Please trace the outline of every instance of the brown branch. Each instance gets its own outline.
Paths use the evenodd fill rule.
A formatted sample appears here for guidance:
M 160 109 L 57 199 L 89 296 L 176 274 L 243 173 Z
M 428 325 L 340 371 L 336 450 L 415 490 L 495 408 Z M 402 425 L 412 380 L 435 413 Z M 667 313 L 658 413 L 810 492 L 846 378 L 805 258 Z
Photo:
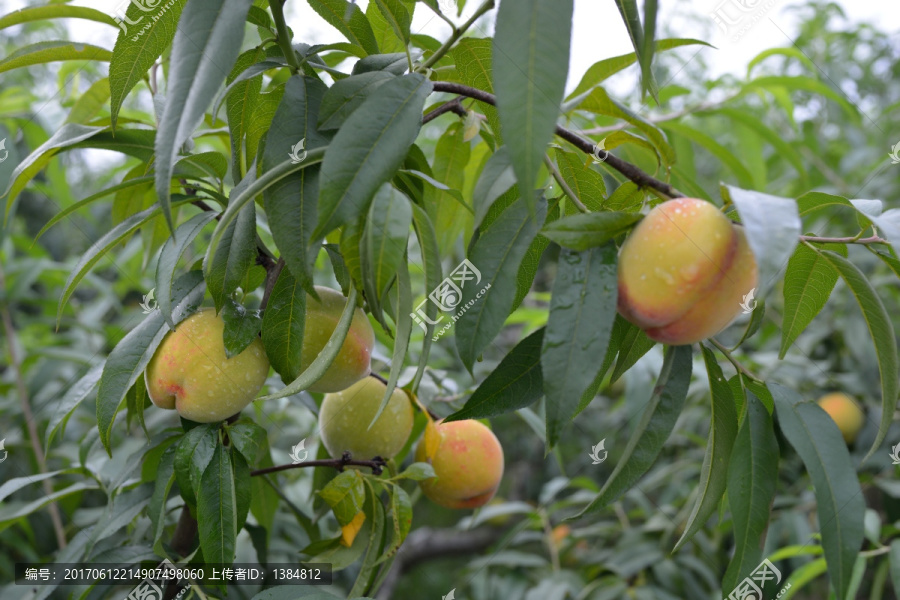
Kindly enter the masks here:
M 9 299 L 5 276 L 5 272 L 0 263 L 0 292 L 6 300 L 0 304 L 0 313 L 6 338 L 10 360 L 10 365 L 14 372 L 16 388 L 24 418 L 25 418 L 29 439 L 40 473 L 47 473 L 46 458 L 41 445 L 40 439 L 30 401 L 21 361 L 17 349 L 19 344 L 17 334 L 9 307 Z M 64 527 L 58 505 L 55 501 L 48 504 L 48 509 L 56 537 L 58 548 L 63 549 L 67 544 Z M 50 497 L 53 493 L 53 487 L 50 479 L 44 479 L 42 484 L 45 494 Z
M 461 104 L 462 97 L 458 95 L 458 97 L 427 113 L 423 118 L 422 123 L 425 124 L 446 113 L 451 112 L 463 117 L 467 116 L 467 111 Z
M 889 244 L 888 240 L 882 238 L 876 235 L 867 238 L 845 237 L 825 237 L 800 235 L 800 240 L 804 242 L 823 243 L 854 244 L 860 244 L 864 245 L 875 244 Z
M 595 143 L 582 137 L 576 133 L 557 124 L 556 135 L 564 139 L 588 155 L 595 156 L 639 186 L 650 188 L 669 198 L 682 197 L 685 196 L 668 183 L 658 180 L 634 165 L 616 157 L 604 149 L 598 149 Z M 447 92 L 469 97 L 496 106 L 496 97 L 488 92 L 453 82 L 434 82 L 433 90 L 437 92 Z
M 343 471 L 346 466 L 356 466 L 367 467 L 372 469 L 373 474 L 380 475 L 387 462 L 381 457 L 375 457 L 370 460 L 354 460 L 349 452 L 344 452 L 341 458 L 337 459 L 324 459 L 307 461 L 296 463 L 280 465 L 251 471 L 251 476 L 257 476 L 290 469 L 322 466 L 335 468 L 339 471 Z
M 277 262 L 273 262 L 271 266 L 264 264 L 262 265 L 267 268 L 267 272 L 263 297 L 260 306 L 260 311 L 264 311 L 267 305 L 275 284 L 285 265 L 285 262 L 283 258 L 279 258 Z M 256 261 L 260 264 L 261 257 L 259 255 Z M 265 257 L 270 261 L 271 261 L 271 258 Z

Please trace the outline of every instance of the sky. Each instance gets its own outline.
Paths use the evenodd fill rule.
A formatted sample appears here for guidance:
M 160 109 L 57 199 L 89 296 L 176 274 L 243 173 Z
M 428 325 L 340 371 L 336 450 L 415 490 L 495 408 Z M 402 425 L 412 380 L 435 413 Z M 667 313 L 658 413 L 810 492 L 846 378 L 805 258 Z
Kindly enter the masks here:
M 790 8 L 796 4 L 788 0 L 662 0 L 658 23 L 676 32 L 678 37 L 698 38 L 713 44 L 716 48 L 689 47 L 682 50 L 688 58 L 701 51 L 714 76 L 726 73 L 744 76 L 748 62 L 762 50 L 772 47 L 790 45 L 797 23 L 797 14 Z M 574 0 L 574 12 L 568 90 L 574 88 L 588 67 L 598 60 L 630 52 L 632 48 L 625 28 L 612 0 Z M 287 0 L 287 20 L 295 35 L 295 40 L 311 44 L 334 42 L 341 36 L 302 0 Z M 857 0 L 837 0 L 851 21 L 877 22 L 882 29 L 895 34 L 900 31 L 900 11 L 888 8 L 896 0 L 879 0 L 864 2 Z M 68 20 L 72 39 L 97 44 L 111 49 L 117 32 L 108 26 L 79 20 Z M 450 27 L 438 18 L 426 6 L 419 4 L 413 22 L 413 31 L 445 40 Z M 75 0 L 72 4 L 92 7 L 113 14 L 126 0 Z M 0 12 L 45 2 L 7 0 L 0 2 Z M 476 9 L 481 0 L 468 0 L 464 14 L 455 21 L 460 24 Z M 480 38 L 491 34 L 488 24 L 483 24 L 473 33 Z M 722 23 L 732 22 L 727 33 L 717 26 L 713 14 Z M 364 9 L 369 0 L 357 0 L 358 4 Z

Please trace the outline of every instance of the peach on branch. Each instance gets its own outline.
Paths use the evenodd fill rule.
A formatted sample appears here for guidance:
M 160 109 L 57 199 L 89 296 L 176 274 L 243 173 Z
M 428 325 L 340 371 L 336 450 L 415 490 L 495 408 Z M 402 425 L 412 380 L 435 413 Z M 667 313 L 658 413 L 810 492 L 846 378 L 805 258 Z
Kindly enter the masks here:
M 269 362 L 264 352 L 261 340 L 257 338 L 239 354 L 230 358 L 226 357 L 223 338 L 224 322 L 212 309 L 202 309 L 184 320 L 165 336 L 147 366 L 145 380 L 150 399 L 157 406 L 167 409 L 176 409 L 181 416 L 192 421 L 206 423 L 221 421 L 241 411 L 256 397 L 269 372 Z
M 742 299 L 757 286 L 757 265 L 742 227 L 734 224 L 711 203 L 699 199 L 679 198 L 659 204 L 636 226 L 623 245 L 619 256 L 618 273 L 619 296 L 618 308 L 622 316 L 645 331 L 651 339 L 671 345 L 689 344 L 713 336 L 726 327 L 741 311 Z
M 371 355 L 374 345 L 374 331 L 364 312 L 356 307 L 352 320 L 350 329 L 337 356 L 321 378 L 307 389 L 313 392 L 338 392 L 347 388 L 370 373 Z M 348 300 L 339 292 L 326 287 L 316 286 L 320 301 L 307 294 L 304 332 L 301 350 L 300 370 L 305 370 L 315 359 L 323 349 L 336 328 Z
M 828 413 L 837 425 L 846 443 L 852 443 L 862 428 L 865 420 L 863 412 L 852 398 L 846 394 L 838 392 L 832 392 L 821 397 L 818 401 L 819 406 Z
M 347 450 L 355 459 L 366 460 L 379 456 L 385 459 L 393 458 L 404 446 L 412 430 L 414 417 L 411 401 L 403 389 L 395 388 L 383 412 L 369 429 L 370 424 L 375 416 L 387 389 L 385 384 L 375 377 L 370 376 L 362 379 L 344 390 L 326 395 L 321 406 L 319 416 L 319 428 L 322 441 L 331 456 L 338 459 Z
M 504 467 L 504 453 L 498 440 L 490 429 L 476 419 L 433 424 L 435 441 L 429 444 L 429 432 L 418 445 L 415 456 L 416 462 L 430 462 L 437 477 L 419 482 L 425 497 L 442 506 L 459 509 L 476 508 L 488 503 L 495 494 L 502 478 Z

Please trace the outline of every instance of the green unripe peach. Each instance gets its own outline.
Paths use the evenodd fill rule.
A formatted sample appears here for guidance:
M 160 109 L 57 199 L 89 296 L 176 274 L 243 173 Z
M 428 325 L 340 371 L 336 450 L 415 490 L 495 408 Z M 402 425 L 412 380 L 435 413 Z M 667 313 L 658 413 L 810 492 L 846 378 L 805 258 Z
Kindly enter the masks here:
M 167 409 L 176 409 L 181 416 L 192 421 L 206 423 L 221 421 L 241 411 L 256 397 L 269 372 L 269 362 L 265 354 L 261 340 L 257 338 L 238 355 L 226 359 L 223 339 L 224 321 L 211 309 L 202 309 L 184 320 L 166 335 L 145 370 L 145 381 L 151 401 L 157 406 Z
M 619 296 L 618 308 L 622 316 L 645 331 L 651 339 L 671 345 L 689 344 L 713 336 L 729 325 L 741 310 L 742 299 L 757 286 L 757 266 L 742 227 L 735 225 L 711 203 L 699 199 L 679 198 L 659 204 L 637 225 L 623 245 L 619 256 L 618 271 Z
M 834 392 L 825 395 L 818 400 L 819 406 L 825 410 L 838 426 L 846 443 L 852 443 L 862 428 L 865 420 L 864 414 L 854 400 L 846 394 L 838 392 Z
M 502 447 L 493 432 L 480 422 L 473 419 L 434 424 L 437 440 L 429 455 L 427 440 L 428 434 L 417 446 L 415 461 L 431 463 L 437 477 L 422 481 L 420 485 L 424 495 L 434 502 L 445 507 L 459 509 L 476 508 L 488 503 L 495 494 L 502 478 L 504 467 L 504 457 Z
M 374 331 L 364 312 L 357 307 L 354 313 L 348 334 L 336 358 L 320 379 L 307 389 L 310 391 L 326 393 L 344 390 L 370 373 L 371 354 L 374 346 Z M 306 314 L 301 352 L 301 372 L 311 364 L 323 349 L 336 328 L 348 300 L 339 292 L 325 287 L 315 286 L 320 302 L 307 295 L 306 300 Z
M 414 417 L 412 405 L 408 396 L 402 389 L 395 388 L 384 410 L 374 424 L 369 428 L 385 395 L 386 385 L 376 377 L 366 377 L 344 390 L 326 395 L 321 406 L 319 416 L 319 428 L 323 444 L 333 458 L 339 458 L 347 450 L 357 460 L 367 460 L 379 456 L 385 459 L 393 458 L 403 447 L 412 430 Z

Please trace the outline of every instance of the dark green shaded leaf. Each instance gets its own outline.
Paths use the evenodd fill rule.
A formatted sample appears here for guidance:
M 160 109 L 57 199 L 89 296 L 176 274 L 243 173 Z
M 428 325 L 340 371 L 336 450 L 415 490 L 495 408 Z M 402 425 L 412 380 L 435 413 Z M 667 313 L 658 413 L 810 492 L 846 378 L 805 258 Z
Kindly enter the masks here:
M 553 241 L 561 245 L 574 250 L 581 251 L 604 245 L 618 236 L 626 232 L 638 221 L 642 218 L 641 214 L 622 212 L 593 212 L 589 213 L 581 213 L 562 218 L 545 226 L 541 233 Z
M 200 546 L 205 561 L 230 564 L 234 559 L 239 520 L 237 490 L 230 452 L 223 445 L 218 444 L 208 465 L 203 472 L 197 492 L 197 516 Z

